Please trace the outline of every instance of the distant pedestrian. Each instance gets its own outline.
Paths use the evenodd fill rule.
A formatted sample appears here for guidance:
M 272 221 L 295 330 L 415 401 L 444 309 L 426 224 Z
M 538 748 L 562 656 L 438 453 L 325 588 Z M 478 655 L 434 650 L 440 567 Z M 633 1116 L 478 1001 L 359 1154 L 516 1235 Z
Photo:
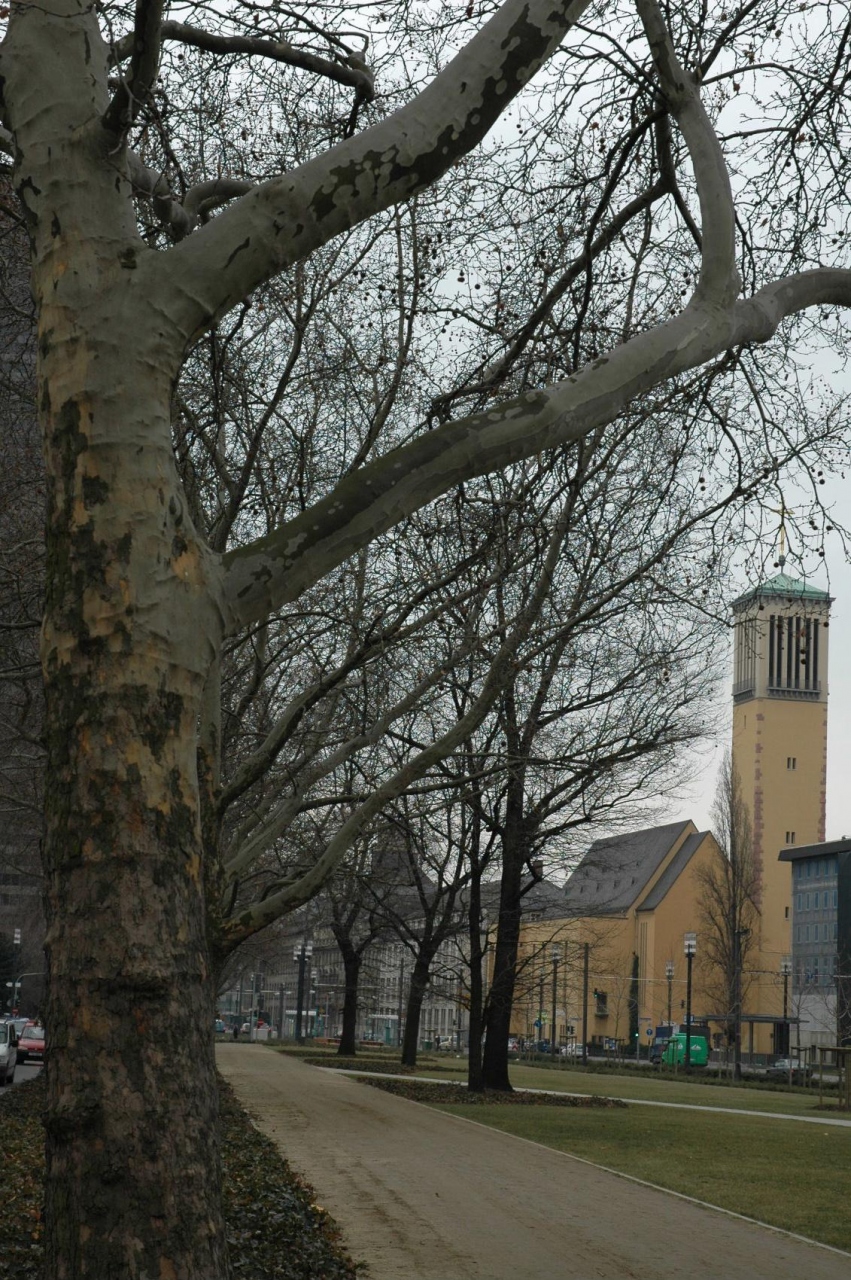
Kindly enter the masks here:
M 234 1023 L 232 1034 L 234 1041 L 237 1041 L 239 1037 L 239 1027 L 238 1023 Z

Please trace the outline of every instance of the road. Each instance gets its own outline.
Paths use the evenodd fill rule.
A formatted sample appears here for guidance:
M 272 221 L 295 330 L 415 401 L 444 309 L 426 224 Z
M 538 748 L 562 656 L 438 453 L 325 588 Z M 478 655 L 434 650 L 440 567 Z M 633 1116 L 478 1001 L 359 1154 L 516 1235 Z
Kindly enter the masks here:
M 560 1280 L 658 1280 L 661 1273 L 694 1280 L 849 1280 L 850 1257 L 619 1177 L 551 1149 L 420 1106 L 253 1045 L 223 1044 L 217 1050 L 218 1065 L 262 1130 L 274 1139 L 289 1162 L 313 1184 L 319 1202 L 333 1214 L 354 1257 L 369 1260 L 371 1280 L 506 1280 L 529 1274 Z
M 29 1063 L 21 1063 L 16 1066 L 15 1077 L 13 1085 L 8 1087 L 13 1087 L 35 1077 L 42 1069 L 42 1063 L 37 1063 L 33 1064 Z

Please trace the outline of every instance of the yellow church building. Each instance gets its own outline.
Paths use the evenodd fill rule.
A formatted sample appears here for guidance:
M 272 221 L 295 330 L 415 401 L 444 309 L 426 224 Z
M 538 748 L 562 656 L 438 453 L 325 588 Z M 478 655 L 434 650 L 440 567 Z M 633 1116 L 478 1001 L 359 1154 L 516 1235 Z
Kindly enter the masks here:
M 687 963 L 684 951 L 684 934 L 699 931 L 700 871 L 721 855 L 713 836 L 685 820 L 595 841 L 569 879 L 559 915 L 551 909 L 536 920 L 524 920 L 512 1031 L 529 1039 L 550 1039 L 554 1012 L 556 1043 L 582 1043 L 584 1037 L 594 1047 L 634 1046 L 630 1033 L 637 1026 L 640 1043 L 651 1044 L 656 1026 L 684 1022 L 687 997 Z M 694 965 L 692 979 L 692 1013 L 699 1018 L 708 1004 L 699 964 Z

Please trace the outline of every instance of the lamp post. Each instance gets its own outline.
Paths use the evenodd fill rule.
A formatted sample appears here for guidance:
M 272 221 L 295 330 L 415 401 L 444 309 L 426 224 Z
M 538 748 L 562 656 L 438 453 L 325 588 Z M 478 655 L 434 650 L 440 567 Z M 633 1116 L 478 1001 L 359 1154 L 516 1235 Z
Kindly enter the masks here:
M 791 1038 L 789 1033 L 788 1012 L 788 984 L 792 969 L 792 955 L 784 955 L 781 959 L 780 971 L 783 979 L 783 1042 L 782 1051 L 783 1055 L 789 1057 L 790 1053 L 790 1044 Z
M 550 1054 L 553 1059 L 556 1055 L 557 986 L 558 970 L 561 955 L 561 945 L 555 941 L 551 946 L 552 972 L 552 1017 L 550 1035 Z
M 261 972 L 257 972 L 252 975 L 252 1005 L 249 1016 L 250 1020 L 249 1040 L 254 1043 L 257 1039 L 257 1024 L 259 1019 L 261 999 L 263 992 L 262 983 L 264 974 Z
M 687 962 L 686 1026 L 686 1041 L 684 1067 L 686 1072 L 690 1071 L 691 1061 L 691 1008 L 692 986 L 692 969 L 694 956 L 696 952 L 696 942 L 697 936 L 695 932 L 684 933 L 684 951 Z
M 14 968 L 16 972 L 20 968 L 22 935 L 21 929 L 16 927 L 13 933 L 14 961 Z M 18 1000 L 19 998 L 20 978 L 13 988 L 13 1002 L 12 1013 L 16 1016 L 19 1012 Z
M 536 1052 L 540 1052 L 544 1037 L 543 1033 L 545 1013 L 544 1008 L 544 997 L 545 979 L 543 973 L 539 980 L 538 1009 L 538 1031 L 536 1048 Z
M 583 947 L 583 994 L 582 1017 L 582 1058 L 583 1066 L 587 1066 L 588 1056 L 587 1044 L 588 1038 L 588 1003 L 589 981 L 589 959 L 590 945 L 586 942 Z
M 311 969 L 307 1011 L 308 1019 L 308 1029 L 307 1034 L 312 1038 L 316 1038 L 318 1031 L 318 1025 L 321 1016 L 319 1010 L 319 974 L 317 970 Z M 312 1009 L 312 1024 L 310 1020 L 310 1013 Z
M 750 935 L 750 930 L 746 928 L 735 929 L 734 940 L 734 998 L 735 1036 L 734 1079 L 738 1080 L 742 1079 L 742 1009 L 743 1005 L 742 982 L 743 958 L 743 943 Z
M 667 982 L 667 1014 L 668 1034 L 671 1035 L 672 1019 L 672 986 L 675 970 L 674 962 L 670 960 L 666 963 L 665 970 L 665 974 Z
M 297 998 L 296 1004 L 295 1037 L 296 1043 L 303 1044 L 304 1040 L 302 1033 L 302 1015 L 304 996 L 306 965 L 313 953 L 313 944 L 303 941 L 293 949 L 293 957 L 298 965 Z
M 13 982 L 7 982 L 6 986 L 12 989 L 12 1007 L 11 1011 L 14 1017 L 18 1015 L 18 1005 L 23 978 L 35 976 L 38 977 L 44 977 L 44 973 L 40 971 L 31 971 L 33 972 L 23 973 L 18 975 Z

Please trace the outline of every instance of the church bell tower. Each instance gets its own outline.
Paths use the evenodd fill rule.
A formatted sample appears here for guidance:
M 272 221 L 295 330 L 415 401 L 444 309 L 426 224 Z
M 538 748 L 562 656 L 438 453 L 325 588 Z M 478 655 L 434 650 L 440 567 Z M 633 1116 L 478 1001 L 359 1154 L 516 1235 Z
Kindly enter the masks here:
M 828 626 L 831 598 L 828 593 L 782 572 L 739 597 L 732 605 L 734 619 L 733 760 L 752 819 L 754 856 L 761 883 L 759 951 L 752 963 L 760 969 L 758 1002 L 762 1013 L 778 1013 L 780 984 L 776 980 L 783 956 L 791 953 L 791 879 L 789 863 L 777 861 L 782 847 L 817 843 L 825 839 L 827 720 Z

